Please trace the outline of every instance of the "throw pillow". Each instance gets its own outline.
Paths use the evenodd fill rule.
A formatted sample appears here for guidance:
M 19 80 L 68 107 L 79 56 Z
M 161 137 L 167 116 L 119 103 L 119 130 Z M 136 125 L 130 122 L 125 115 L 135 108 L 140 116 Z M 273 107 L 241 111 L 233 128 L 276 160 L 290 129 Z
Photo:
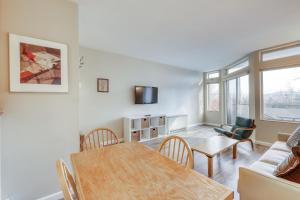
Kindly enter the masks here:
M 273 173 L 273 175 L 277 176 L 282 176 L 287 174 L 295 169 L 299 166 L 300 162 L 300 156 L 299 158 L 298 153 L 299 153 L 298 151 L 300 147 L 293 147 L 297 150 L 292 151 L 289 155 L 283 162 L 279 164 Z M 295 154 L 292 152 L 295 152 L 293 151 L 298 152 L 295 156 Z
M 300 125 L 289 137 L 287 141 L 287 146 L 289 146 L 291 148 L 298 145 L 298 143 L 300 140 Z
M 289 173 L 285 175 L 284 175 L 280 177 L 290 181 L 297 183 L 299 183 L 300 185 L 300 164 L 296 169 Z

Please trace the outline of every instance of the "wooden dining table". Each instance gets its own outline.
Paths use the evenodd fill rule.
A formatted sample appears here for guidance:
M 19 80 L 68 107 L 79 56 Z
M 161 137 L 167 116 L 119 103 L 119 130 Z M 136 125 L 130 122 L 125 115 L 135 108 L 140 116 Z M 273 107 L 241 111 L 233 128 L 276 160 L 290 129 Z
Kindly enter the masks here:
M 162 199 L 211 200 L 233 200 L 233 191 L 225 186 L 220 184 L 193 170 L 180 165 L 173 161 L 163 156 L 159 153 L 140 143 L 134 142 L 132 143 L 124 143 L 84 152 L 72 154 L 71 158 L 76 179 L 76 182 L 80 200 L 134 200 L 149 199 L 158 200 Z

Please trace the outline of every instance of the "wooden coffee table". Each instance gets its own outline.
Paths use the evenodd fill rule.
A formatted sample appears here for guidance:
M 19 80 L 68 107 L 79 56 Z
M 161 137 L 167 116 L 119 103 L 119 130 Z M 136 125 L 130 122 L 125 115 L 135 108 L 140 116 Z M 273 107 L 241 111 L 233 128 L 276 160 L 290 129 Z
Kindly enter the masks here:
M 203 154 L 207 156 L 208 160 L 208 177 L 212 177 L 213 173 L 213 157 L 224 150 L 228 148 L 233 147 L 233 159 L 236 159 L 237 150 L 237 146 L 238 140 L 229 138 L 224 136 L 216 136 L 205 139 L 203 139 L 198 142 L 195 145 L 191 144 L 191 148 L 193 153 L 193 156 L 195 151 Z

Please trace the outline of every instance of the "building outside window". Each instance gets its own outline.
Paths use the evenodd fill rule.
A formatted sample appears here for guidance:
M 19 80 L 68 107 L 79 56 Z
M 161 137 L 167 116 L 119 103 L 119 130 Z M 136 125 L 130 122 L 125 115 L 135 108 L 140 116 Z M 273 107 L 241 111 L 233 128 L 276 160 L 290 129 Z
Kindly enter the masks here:
M 262 118 L 266 120 L 292 121 L 300 122 L 300 67 L 296 67 L 294 68 L 290 68 L 270 70 L 262 72 L 262 92 L 263 98 L 262 107 Z
M 208 84 L 207 85 L 207 111 L 219 111 L 219 83 L 210 83 Z

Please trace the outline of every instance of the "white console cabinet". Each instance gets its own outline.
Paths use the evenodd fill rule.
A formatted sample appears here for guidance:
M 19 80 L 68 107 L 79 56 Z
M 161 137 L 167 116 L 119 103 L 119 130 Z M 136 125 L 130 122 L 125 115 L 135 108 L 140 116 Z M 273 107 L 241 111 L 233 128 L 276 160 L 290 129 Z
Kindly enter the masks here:
M 144 141 L 156 138 L 165 136 L 170 134 L 176 129 L 186 129 L 187 125 L 187 115 L 174 115 L 170 116 L 164 115 L 144 115 L 140 116 L 124 117 L 124 139 L 126 142 L 135 141 Z

